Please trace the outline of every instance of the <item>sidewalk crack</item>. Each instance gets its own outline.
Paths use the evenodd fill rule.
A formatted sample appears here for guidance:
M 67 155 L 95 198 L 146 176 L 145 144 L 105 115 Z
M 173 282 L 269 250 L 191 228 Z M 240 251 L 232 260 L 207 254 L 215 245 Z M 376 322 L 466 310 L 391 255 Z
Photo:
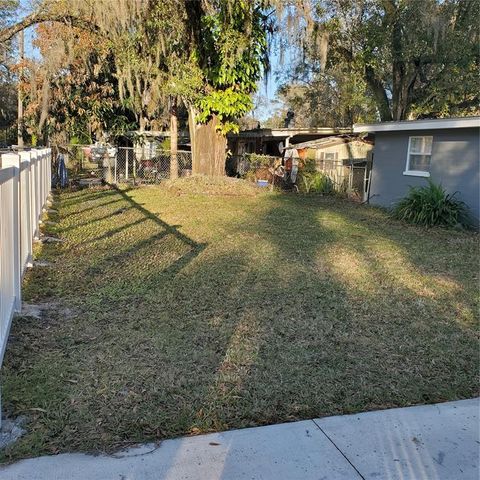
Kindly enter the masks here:
M 357 473 L 362 480 L 366 480 L 366 479 L 344 453 L 335 443 L 329 436 L 314 419 L 313 422 L 317 427 L 333 445 L 340 453 L 351 466 Z

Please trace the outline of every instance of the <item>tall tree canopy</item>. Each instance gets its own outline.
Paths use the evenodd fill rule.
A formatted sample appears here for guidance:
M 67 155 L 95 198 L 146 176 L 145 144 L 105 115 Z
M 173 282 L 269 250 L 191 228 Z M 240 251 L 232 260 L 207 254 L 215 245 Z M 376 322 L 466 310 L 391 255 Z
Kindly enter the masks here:
M 15 44 L 11 40 L 0 42 L 0 128 L 4 129 L 11 126 L 15 122 L 17 113 L 17 94 L 16 77 L 14 69 L 16 62 L 14 55 L 15 53 Z M 7 28 L 10 24 L 18 6 L 17 0 L 0 0 L 0 30 Z
M 27 103 L 26 120 L 30 133 L 36 137 L 48 131 L 51 140 L 65 141 L 65 136 L 80 142 L 91 142 L 95 135 L 99 136 L 105 131 L 114 133 L 121 122 L 127 123 L 118 93 L 117 83 L 112 73 L 113 60 L 108 46 L 97 41 L 96 36 L 87 31 L 74 27 L 56 24 L 42 24 L 37 27 L 37 36 L 35 43 L 42 55 L 42 61 L 29 61 L 29 76 L 25 80 Z
M 191 33 L 191 55 L 203 73 L 204 83 L 201 95 L 189 102 L 190 120 L 190 131 L 194 161 L 193 170 L 213 175 L 223 175 L 225 167 L 226 132 L 238 130 L 238 124 L 233 121 L 252 109 L 252 94 L 256 91 L 263 69 L 268 68 L 267 45 L 267 35 L 272 26 L 263 12 L 266 5 L 264 1 L 240 0 L 217 0 L 209 2 L 198 2 L 192 0 L 186 2 Z
M 0 0 L 0 41 L 6 51 L 13 34 L 30 25 L 39 24 L 39 42 L 44 42 L 43 62 L 32 65 L 29 77 L 31 88 L 26 94 L 29 102 L 30 128 L 37 136 L 53 123 L 46 121 L 47 111 L 57 128 L 86 131 L 117 128 L 108 119 L 131 113 L 141 130 L 169 124 L 175 139 L 178 109 L 181 104 L 188 112 L 195 173 L 224 174 L 226 134 L 238 128 L 236 120 L 252 109 L 252 97 L 264 72 L 268 71 L 268 36 L 275 33 L 278 45 L 288 45 L 294 52 L 286 61 L 284 81 L 280 94 L 308 125 L 344 125 L 373 119 L 396 120 L 425 116 L 465 115 L 479 111 L 478 87 L 480 6 L 476 0 L 116 0 L 113 13 L 111 0 L 38 0 L 32 13 L 16 24 L 8 20 L 16 4 L 15 0 Z M 52 44 L 59 48 L 61 55 L 53 54 Z M 172 159 L 176 151 L 176 142 L 172 140 Z M 172 161 L 172 176 L 176 175 L 176 163 Z
M 340 102 L 336 102 L 337 112 L 347 117 L 370 117 L 371 98 L 381 120 L 399 120 L 424 116 L 465 115 L 479 111 L 478 74 L 480 63 L 479 39 L 480 19 L 480 4 L 475 0 L 294 0 L 286 11 L 287 18 L 294 11 L 303 21 L 297 21 L 297 34 L 299 50 L 288 73 L 284 93 L 288 93 L 290 84 L 296 85 L 297 93 L 303 84 L 303 95 L 307 105 L 312 102 L 312 114 L 317 102 L 327 119 L 331 103 L 325 100 L 339 95 Z
M 98 37 L 97 41 L 106 46 L 110 53 L 120 101 L 134 112 L 141 129 L 151 126 L 157 118 L 163 114 L 169 104 L 175 106 L 180 99 L 189 109 L 194 166 L 200 173 L 223 174 L 225 158 L 225 134 L 238 126 L 232 121 L 252 108 L 251 94 L 256 90 L 263 68 L 266 64 L 267 26 L 263 12 L 267 2 L 259 0 L 117 0 L 115 15 L 111 13 L 111 2 L 107 0 L 84 1 L 80 0 L 42 0 L 33 13 L 17 24 L 0 30 L 0 39 L 7 39 L 26 26 L 41 22 L 59 22 L 71 29 L 80 29 Z M 175 107 L 170 118 L 175 119 Z M 197 141 L 203 145 L 197 149 Z M 59 75 L 66 75 L 63 69 Z

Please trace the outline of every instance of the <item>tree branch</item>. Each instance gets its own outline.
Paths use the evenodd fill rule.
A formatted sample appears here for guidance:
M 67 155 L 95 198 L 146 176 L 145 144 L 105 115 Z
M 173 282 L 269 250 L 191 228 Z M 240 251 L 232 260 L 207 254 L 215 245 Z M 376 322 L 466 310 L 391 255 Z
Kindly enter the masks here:
M 392 114 L 388 98 L 383 85 L 375 73 L 374 68 L 370 65 L 365 65 L 364 72 L 364 79 L 374 97 L 376 105 L 382 121 L 392 121 Z M 352 51 L 340 45 L 336 45 L 335 47 L 338 53 L 348 62 L 353 63 L 354 60 Z
M 46 22 L 57 22 L 61 23 L 96 33 L 99 33 L 98 26 L 91 21 L 67 14 L 55 14 L 47 12 L 38 12 L 27 16 L 21 21 L 15 24 L 0 30 L 0 43 L 6 42 L 19 32 L 33 25 Z

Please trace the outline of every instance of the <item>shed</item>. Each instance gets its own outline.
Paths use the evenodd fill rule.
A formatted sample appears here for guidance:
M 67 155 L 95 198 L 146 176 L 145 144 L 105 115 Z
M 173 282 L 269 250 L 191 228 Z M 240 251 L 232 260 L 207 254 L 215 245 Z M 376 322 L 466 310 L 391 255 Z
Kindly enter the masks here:
M 480 156 L 479 149 L 480 117 L 472 117 L 437 119 L 428 119 L 409 121 L 387 122 L 372 124 L 355 124 L 352 129 L 356 133 L 367 133 L 375 135 L 374 155 L 370 188 L 370 203 L 387 207 L 391 207 L 408 193 L 410 186 L 421 186 L 426 184 L 429 178 L 436 183 L 440 183 L 448 193 L 458 192 L 458 198 L 466 203 L 477 221 L 480 217 Z
M 343 134 L 309 141 L 292 145 L 299 153 L 300 158 L 314 160 L 316 170 L 322 172 L 332 180 L 337 190 L 353 193 L 361 200 L 365 200 L 368 183 L 368 179 L 370 168 L 371 152 L 373 148 L 373 143 L 369 137 L 363 138 L 357 135 Z
M 319 167 L 327 162 L 331 162 L 345 164 L 357 161 L 365 161 L 369 153 L 373 148 L 373 142 L 358 136 L 350 135 L 336 135 L 309 141 L 292 145 L 298 150 L 301 157 L 314 159 Z

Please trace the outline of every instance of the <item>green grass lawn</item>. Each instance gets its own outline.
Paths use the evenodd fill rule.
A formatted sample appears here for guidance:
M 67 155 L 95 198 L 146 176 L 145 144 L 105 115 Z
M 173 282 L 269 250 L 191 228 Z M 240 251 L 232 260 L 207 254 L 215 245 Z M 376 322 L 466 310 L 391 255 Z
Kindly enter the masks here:
M 4 460 L 67 451 L 111 450 L 136 442 L 189 434 L 391 407 L 460 399 L 477 395 L 478 347 L 478 238 L 476 234 L 416 228 L 391 220 L 383 211 L 332 198 L 269 193 L 243 196 L 190 194 L 153 187 L 128 190 L 85 190 L 60 194 L 56 199 L 56 225 L 47 228 L 65 242 L 43 244 L 37 258 L 54 263 L 48 267 L 37 266 L 26 275 L 24 301 L 43 306 L 42 319 L 20 318 L 15 319 L 2 372 L 3 407 L 9 416 L 26 415 L 28 433 L 4 454 Z

